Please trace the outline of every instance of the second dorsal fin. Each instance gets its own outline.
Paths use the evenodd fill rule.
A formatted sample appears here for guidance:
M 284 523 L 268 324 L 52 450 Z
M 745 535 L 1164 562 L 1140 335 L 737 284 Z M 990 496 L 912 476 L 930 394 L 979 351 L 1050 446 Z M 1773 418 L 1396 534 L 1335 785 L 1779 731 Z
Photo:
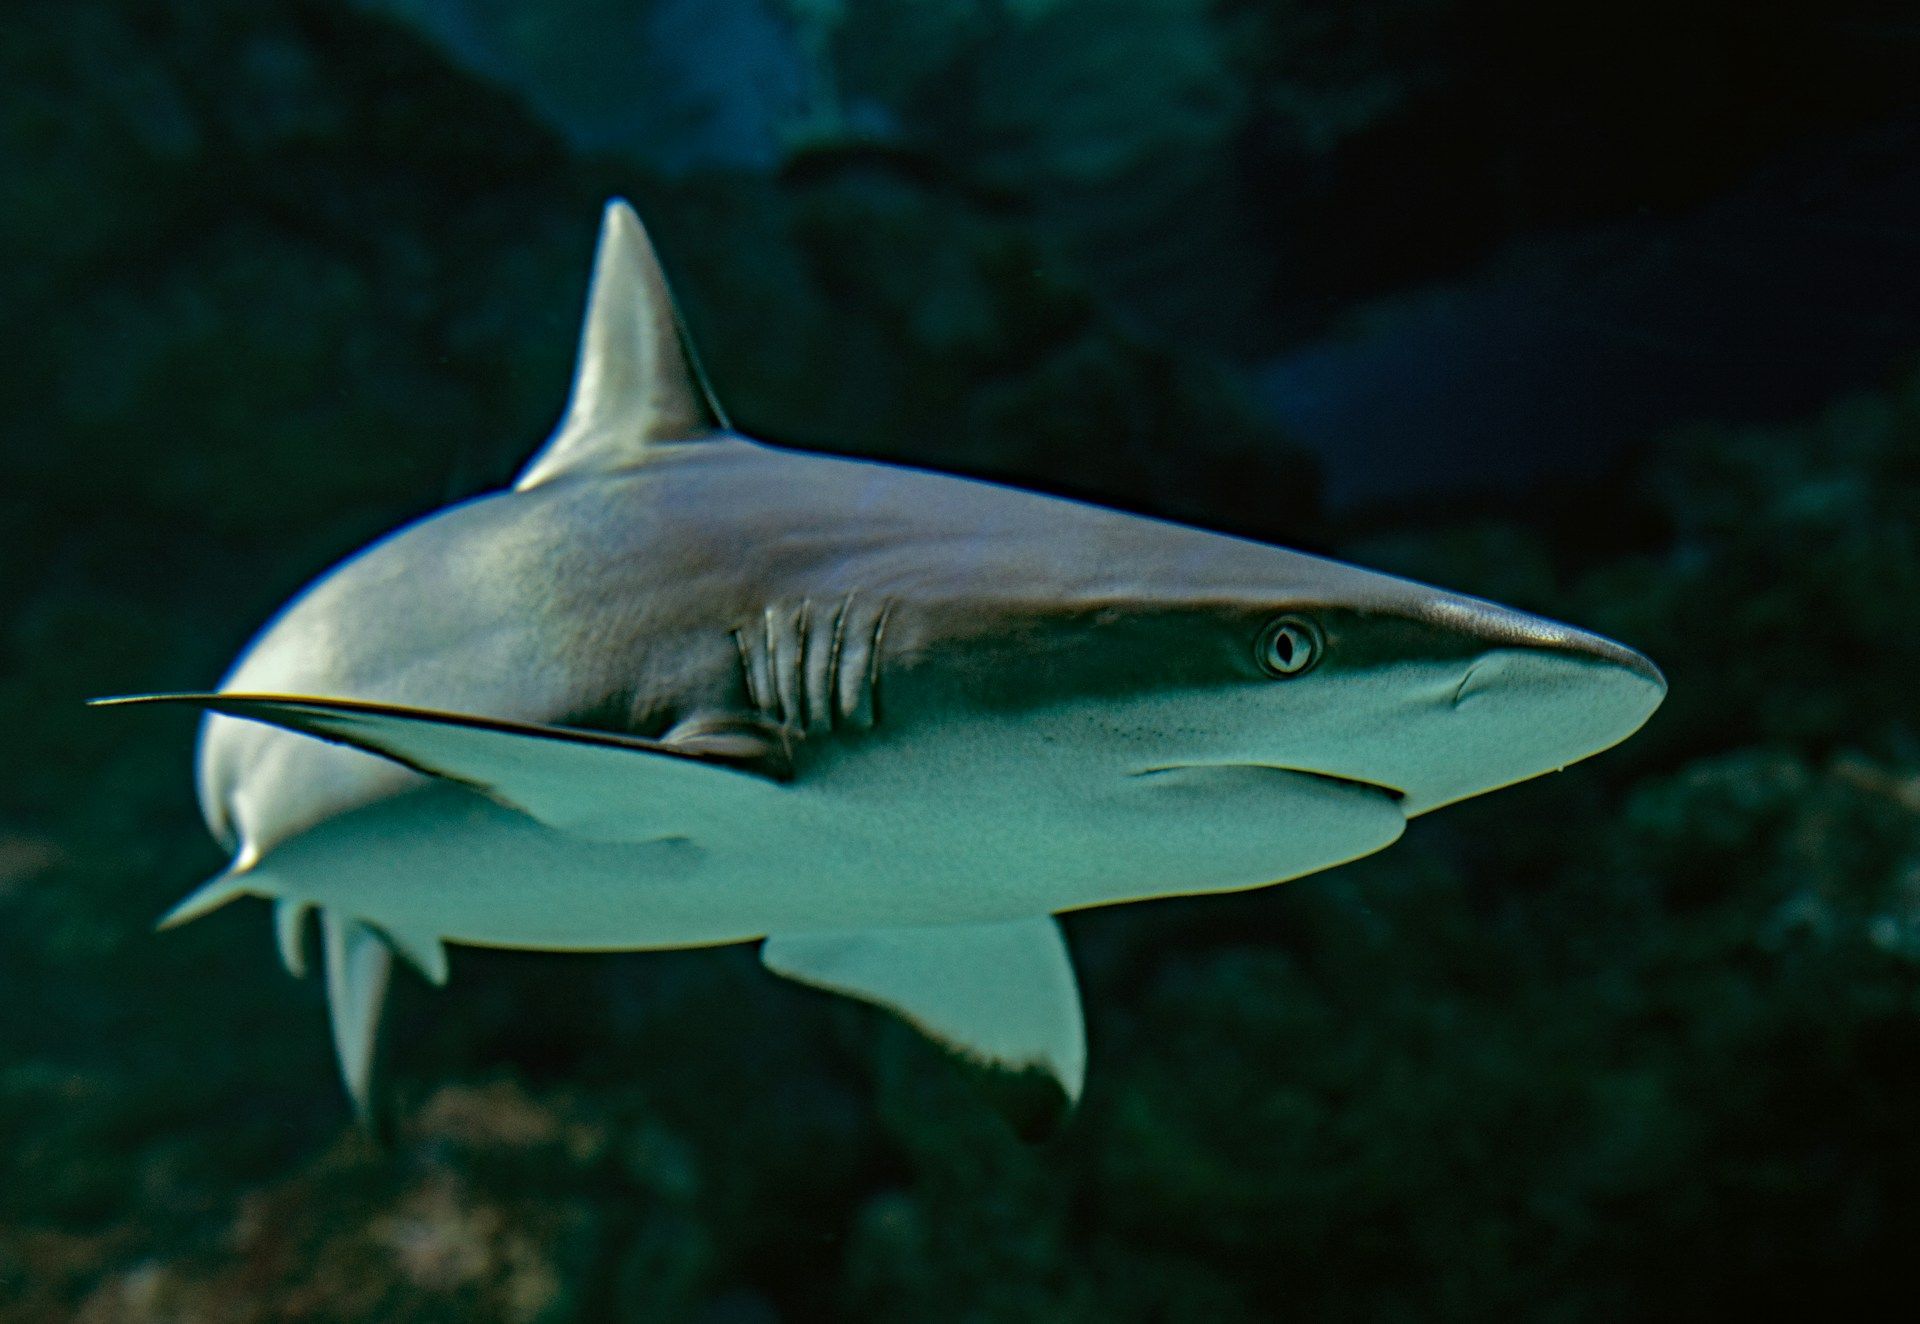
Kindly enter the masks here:
M 728 426 L 707 386 L 675 308 L 661 266 L 639 218 L 627 202 L 615 198 L 605 209 L 570 400 L 558 429 L 520 475 L 515 487 L 524 489 L 569 473 L 607 471 L 639 463 L 651 445 L 702 435 Z

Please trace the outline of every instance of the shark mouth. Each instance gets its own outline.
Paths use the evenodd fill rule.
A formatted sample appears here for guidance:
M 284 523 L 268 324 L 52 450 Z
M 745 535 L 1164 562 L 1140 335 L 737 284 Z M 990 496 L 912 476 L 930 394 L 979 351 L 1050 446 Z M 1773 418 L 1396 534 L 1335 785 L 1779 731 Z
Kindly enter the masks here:
M 1398 788 L 1353 777 L 1304 768 L 1284 767 L 1279 770 L 1307 775 L 1326 781 L 1380 794 L 1398 803 L 1404 803 L 1407 794 Z
M 1227 767 L 1232 766 L 1255 767 L 1310 777 L 1382 796 L 1398 804 L 1403 804 L 1407 798 L 1405 792 L 1395 787 L 1340 774 L 1330 773 L 1315 769 L 1273 764 L 1233 764 L 1223 763 L 1218 765 L 1198 764 L 1179 764 L 1141 769 L 1135 776 L 1150 776 L 1191 768 L 1212 766 Z

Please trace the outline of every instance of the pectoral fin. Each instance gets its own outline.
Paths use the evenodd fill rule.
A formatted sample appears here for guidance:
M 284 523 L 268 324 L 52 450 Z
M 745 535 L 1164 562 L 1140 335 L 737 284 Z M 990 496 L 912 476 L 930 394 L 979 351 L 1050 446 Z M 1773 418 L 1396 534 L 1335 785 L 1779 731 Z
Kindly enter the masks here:
M 552 827 L 599 840 L 642 840 L 709 821 L 719 825 L 752 809 L 778 787 L 770 761 L 761 770 L 751 750 L 740 747 L 681 749 L 670 743 L 630 736 L 343 699 L 275 695 L 173 694 L 95 701 L 102 705 L 170 703 L 260 722 L 379 755 L 420 772 L 461 782 Z
M 1076 981 L 1059 926 L 1052 917 L 1041 917 L 1004 923 L 770 936 L 762 947 L 763 964 L 790 979 L 889 1008 L 935 1039 L 968 1056 L 1011 1071 L 1038 1067 L 1057 1081 L 1069 1102 L 1077 1101 L 1083 1084 L 1086 1052 L 1082 1013 Z

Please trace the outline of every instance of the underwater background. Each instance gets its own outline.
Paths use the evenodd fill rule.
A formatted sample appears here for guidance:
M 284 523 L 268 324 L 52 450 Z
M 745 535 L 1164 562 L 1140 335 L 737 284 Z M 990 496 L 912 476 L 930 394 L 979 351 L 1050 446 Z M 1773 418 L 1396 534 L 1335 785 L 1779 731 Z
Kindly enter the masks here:
M 0 1319 L 10 1321 L 1338 1321 L 1832 1316 L 1910 1297 L 1920 1184 L 1920 26 L 1903 3 L 1538 5 L 1404 0 L 12 0 L 0 21 Z M 599 207 L 617 193 L 647 218 L 720 396 L 749 435 L 1002 478 L 1341 556 L 1611 633 L 1662 664 L 1673 692 L 1643 734 L 1591 763 L 1418 820 L 1391 852 L 1278 889 L 1070 915 L 1093 1052 L 1085 1104 L 1054 1138 L 1028 1142 L 939 1051 L 882 1014 L 768 977 L 749 950 L 553 957 L 459 948 L 444 992 L 402 975 L 387 1022 L 394 1133 L 383 1147 L 357 1130 L 336 1082 L 318 982 L 286 979 L 256 901 L 157 936 L 152 919 L 222 863 L 192 801 L 190 717 L 84 711 L 89 695 L 209 687 L 271 609 L 327 565 L 402 521 L 506 481 L 560 413 Z

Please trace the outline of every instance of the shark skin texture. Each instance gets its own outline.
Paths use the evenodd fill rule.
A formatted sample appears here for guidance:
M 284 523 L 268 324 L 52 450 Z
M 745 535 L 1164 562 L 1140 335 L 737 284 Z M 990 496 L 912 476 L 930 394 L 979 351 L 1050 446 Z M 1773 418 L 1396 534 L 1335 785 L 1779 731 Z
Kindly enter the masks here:
M 758 942 L 772 972 L 890 1009 L 965 1058 L 1050 1079 L 1070 1105 L 1082 1092 L 1087 1053 L 1077 984 L 1055 915 L 1087 906 L 1261 887 L 1332 867 L 1390 846 L 1410 817 L 1568 765 L 1632 735 L 1662 701 L 1666 683 L 1647 658 L 1602 637 L 1471 597 L 1239 538 L 945 474 L 785 449 L 737 435 L 711 397 L 639 219 L 618 199 L 605 213 L 572 394 L 560 426 L 510 490 L 464 502 L 399 529 L 320 577 L 261 630 L 216 692 L 99 701 L 201 709 L 197 783 L 205 820 L 233 863 L 161 922 L 178 924 L 245 894 L 273 899 L 284 964 L 304 974 L 306 919 L 317 913 L 340 1073 L 361 1116 L 370 1114 L 380 1010 L 396 952 L 437 985 L 447 979 L 446 943 L 587 952 Z

